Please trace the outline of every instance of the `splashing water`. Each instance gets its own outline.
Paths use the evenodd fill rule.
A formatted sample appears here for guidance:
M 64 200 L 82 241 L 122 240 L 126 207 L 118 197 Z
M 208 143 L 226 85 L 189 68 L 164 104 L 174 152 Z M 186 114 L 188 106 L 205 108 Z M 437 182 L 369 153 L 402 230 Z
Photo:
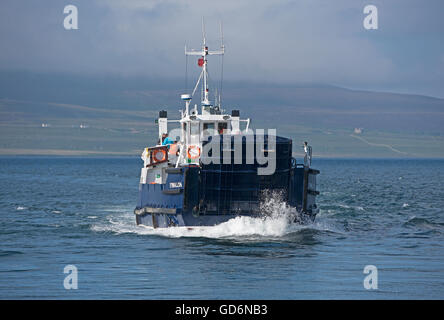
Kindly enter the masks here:
M 239 216 L 228 221 L 214 226 L 192 227 L 181 227 L 159 228 L 154 229 L 150 227 L 142 226 L 136 226 L 132 218 L 130 222 L 125 220 L 117 221 L 114 219 L 117 217 L 108 217 L 107 224 L 94 225 L 92 228 L 93 231 L 110 231 L 118 234 L 125 233 L 134 233 L 144 235 L 156 235 L 170 237 L 196 237 L 219 238 L 246 237 L 254 236 L 265 237 L 280 237 L 297 230 L 297 227 L 302 228 L 302 226 L 289 224 L 288 216 L 283 215 L 272 217 L 257 217 Z
M 142 235 L 153 235 L 177 238 L 182 237 L 230 238 L 241 238 L 245 239 L 258 238 L 277 238 L 309 228 L 332 231 L 330 227 L 320 223 L 308 223 L 308 220 L 299 214 L 296 209 L 289 206 L 283 200 L 283 193 L 266 191 L 261 197 L 260 209 L 261 215 L 256 217 L 246 216 L 239 216 L 228 221 L 214 226 L 155 228 L 135 225 L 134 217 L 126 210 L 122 210 L 120 215 L 111 214 L 107 217 L 107 222 L 92 226 L 92 231 L 98 231 L 113 232 L 118 234 L 127 233 L 134 233 Z M 115 207 L 105 211 L 112 212 L 119 212 Z M 127 211 L 123 214 L 122 215 L 122 211 Z
M 287 223 L 290 224 L 296 223 L 297 224 L 307 224 L 311 221 L 304 215 L 298 212 L 296 208 L 289 206 L 284 199 L 285 199 L 285 195 L 284 191 L 274 190 L 265 190 L 261 192 L 260 212 L 260 216 L 267 218 L 276 219 L 280 219 L 284 218 L 288 220 Z

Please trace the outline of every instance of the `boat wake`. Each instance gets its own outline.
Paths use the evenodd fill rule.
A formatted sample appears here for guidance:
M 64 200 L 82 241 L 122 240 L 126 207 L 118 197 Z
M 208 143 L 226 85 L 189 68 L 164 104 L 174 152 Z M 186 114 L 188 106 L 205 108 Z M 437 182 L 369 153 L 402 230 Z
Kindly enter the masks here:
M 153 228 L 145 226 L 137 226 L 131 209 L 117 208 L 109 208 L 104 210 L 111 214 L 106 216 L 106 221 L 98 222 L 90 228 L 97 232 L 111 232 L 117 234 L 133 233 L 140 235 L 148 235 L 169 237 L 173 238 L 188 237 L 200 237 L 220 239 L 240 238 L 245 239 L 264 239 L 262 238 L 275 239 L 285 237 L 293 233 L 298 233 L 305 230 L 309 230 L 326 231 L 338 233 L 343 233 L 335 228 L 329 223 L 322 219 L 318 219 L 313 222 L 304 221 L 298 214 L 296 209 L 289 207 L 285 202 L 280 199 L 280 196 L 273 193 L 266 196 L 260 207 L 261 215 L 256 217 L 244 216 L 239 216 L 228 221 L 214 226 L 190 227 Z
M 141 235 L 146 235 L 161 236 L 173 238 L 190 237 L 200 237 L 220 239 L 225 238 L 243 238 L 247 239 L 268 238 L 279 238 L 306 230 L 314 230 L 338 232 L 320 220 L 310 224 L 299 224 L 290 221 L 287 215 L 283 214 L 277 215 L 273 217 L 256 217 L 240 216 L 223 223 L 213 226 L 190 227 L 153 228 L 145 226 L 139 226 L 135 225 L 132 213 L 125 213 L 126 220 L 121 220 L 122 217 L 115 216 L 111 217 L 107 217 L 107 224 L 101 223 L 92 226 L 91 229 L 97 232 L 111 232 L 117 234 L 122 234 L 131 233 Z

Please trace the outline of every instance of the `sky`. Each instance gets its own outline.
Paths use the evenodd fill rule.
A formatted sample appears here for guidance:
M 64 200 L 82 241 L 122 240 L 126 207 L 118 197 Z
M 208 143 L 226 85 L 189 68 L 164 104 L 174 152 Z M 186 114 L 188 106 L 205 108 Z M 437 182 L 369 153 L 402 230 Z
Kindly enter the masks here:
M 124 77 L 144 76 L 150 78 L 184 78 L 185 68 L 184 46 L 199 49 L 201 41 L 201 21 L 204 16 L 209 49 L 218 49 L 220 45 L 219 24 L 222 20 L 226 53 L 224 60 L 224 80 L 258 81 L 285 84 L 312 83 L 334 85 L 354 89 L 385 91 L 427 95 L 444 98 L 444 0 L 434 0 L 225 0 L 221 1 L 187 0 L 1 0 L 0 5 L 0 72 L 14 70 L 36 72 L 78 74 L 99 76 L 118 75 Z M 378 8 L 378 30 L 367 30 L 363 27 L 364 7 L 370 4 Z M 78 30 L 65 30 L 63 8 L 71 4 L 78 8 Z M 221 63 L 220 58 L 210 57 L 209 68 L 217 74 Z M 190 75 L 199 71 L 194 57 L 187 60 Z

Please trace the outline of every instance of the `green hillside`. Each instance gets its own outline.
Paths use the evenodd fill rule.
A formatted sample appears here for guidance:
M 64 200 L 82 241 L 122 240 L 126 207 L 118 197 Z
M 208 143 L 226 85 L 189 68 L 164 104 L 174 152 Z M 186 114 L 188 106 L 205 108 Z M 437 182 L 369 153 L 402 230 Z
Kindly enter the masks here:
M 143 148 L 157 141 L 157 128 L 155 120 L 160 109 L 168 110 L 170 118 L 178 118 L 181 105 L 179 94 L 183 91 L 177 81 L 161 81 L 155 82 L 142 79 L 102 79 L 61 76 L 10 74 L 0 73 L 0 155 L 29 154 L 90 155 L 138 155 Z M 302 141 L 308 141 L 313 147 L 315 156 L 330 157 L 444 157 L 444 100 L 423 96 L 350 90 L 329 86 L 304 85 L 281 86 L 269 84 L 239 83 L 228 83 L 224 88 L 224 105 L 228 112 L 232 109 L 241 109 L 241 118 L 250 117 L 254 128 L 276 128 L 279 135 L 291 137 L 294 141 L 294 153 L 302 155 Z M 361 133 L 355 133 L 355 128 L 362 128 Z

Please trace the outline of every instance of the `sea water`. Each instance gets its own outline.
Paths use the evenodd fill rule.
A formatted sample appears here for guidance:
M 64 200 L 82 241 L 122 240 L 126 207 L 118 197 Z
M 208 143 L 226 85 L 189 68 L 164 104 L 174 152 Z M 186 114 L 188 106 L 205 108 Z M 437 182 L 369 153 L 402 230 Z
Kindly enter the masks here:
M 136 225 L 133 210 L 137 201 L 141 162 L 137 157 L 117 158 L 18 157 L 1 157 L 0 162 L 0 299 L 397 299 L 444 299 L 444 160 L 338 160 L 314 159 L 313 166 L 321 171 L 318 182 L 320 213 L 313 224 L 303 225 L 289 223 L 288 214 L 293 209 L 272 197 L 263 200 L 264 217 L 238 217 L 215 227 L 154 229 Z M 66 290 L 64 268 L 69 265 L 75 266 L 77 273 L 77 289 Z M 367 276 L 364 271 L 365 266 L 375 266 L 378 288 L 366 289 L 364 283 Z

